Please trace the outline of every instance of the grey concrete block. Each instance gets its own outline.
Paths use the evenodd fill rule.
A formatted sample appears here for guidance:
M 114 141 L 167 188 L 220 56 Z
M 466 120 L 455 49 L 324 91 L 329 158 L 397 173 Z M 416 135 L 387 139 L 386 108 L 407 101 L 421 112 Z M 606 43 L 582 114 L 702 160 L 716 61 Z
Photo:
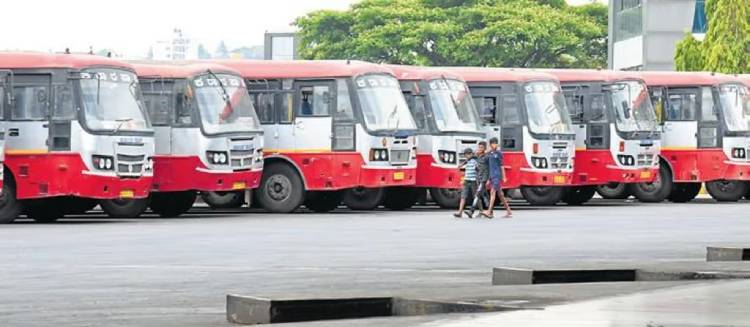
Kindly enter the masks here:
M 741 261 L 750 260 L 750 249 L 743 248 L 725 247 L 707 247 L 707 254 L 706 261 Z
M 557 270 L 535 270 L 511 268 L 493 268 L 493 276 L 492 281 L 493 285 L 519 285 L 540 284 L 563 283 L 580 283 L 603 282 L 618 282 L 635 281 L 636 277 L 636 269 L 579 269 Z
M 492 281 L 492 285 L 528 285 L 533 284 L 534 280 L 533 278 L 534 270 L 514 268 L 500 267 L 498 268 L 493 268 Z

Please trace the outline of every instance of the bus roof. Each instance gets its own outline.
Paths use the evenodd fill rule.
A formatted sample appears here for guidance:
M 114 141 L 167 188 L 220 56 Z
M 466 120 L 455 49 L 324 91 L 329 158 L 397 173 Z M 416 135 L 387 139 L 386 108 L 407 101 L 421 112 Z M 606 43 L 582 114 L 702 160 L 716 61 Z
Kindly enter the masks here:
M 701 86 L 716 85 L 725 83 L 742 82 L 739 78 L 735 76 L 721 74 L 717 73 L 701 72 L 639 72 L 638 75 L 650 86 L 692 86 L 703 85 Z
M 213 62 L 235 69 L 246 79 L 280 79 L 303 78 L 318 78 L 351 77 L 369 73 L 382 73 L 393 75 L 391 70 L 382 65 L 361 61 L 327 60 L 287 60 L 283 61 L 271 60 L 213 60 Z
M 207 62 L 197 62 L 151 61 L 130 61 L 136 72 L 139 77 L 170 78 L 176 79 L 187 78 L 206 73 L 209 70 L 215 73 L 227 73 L 239 76 L 239 72 L 219 64 Z
M 476 82 L 517 82 L 540 81 L 548 81 L 550 80 L 557 81 L 557 78 L 553 75 L 536 70 L 526 69 L 504 68 L 474 67 L 441 67 L 460 75 L 467 83 Z
M 544 69 L 539 71 L 541 71 L 555 75 L 559 79 L 561 83 L 579 82 L 588 81 L 611 82 L 626 80 L 642 80 L 642 78 L 636 73 L 628 71 L 602 70 L 592 69 Z
M 746 86 L 750 87 L 750 74 L 742 74 L 738 76 L 744 82 Z
M 0 52 L 0 68 L 9 69 L 25 69 L 56 68 L 83 69 L 91 67 L 115 67 L 133 70 L 132 66 L 125 62 L 107 57 L 87 54 L 53 54 L 33 52 Z
M 393 71 L 397 79 L 402 80 L 407 80 L 411 81 L 440 79 L 443 78 L 463 81 L 462 77 L 454 72 L 437 67 L 410 66 L 406 65 L 385 65 Z

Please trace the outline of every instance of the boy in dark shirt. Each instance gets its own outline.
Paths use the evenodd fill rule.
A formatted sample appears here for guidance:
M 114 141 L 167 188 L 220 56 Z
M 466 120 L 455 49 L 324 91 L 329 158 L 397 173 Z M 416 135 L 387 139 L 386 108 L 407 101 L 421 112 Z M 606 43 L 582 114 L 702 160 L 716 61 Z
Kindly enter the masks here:
M 486 184 L 489 179 L 488 160 L 489 159 L 486 154 L 487 143 L 483 141 L 479 142 L 476 154 L 477 162 L 477 185 L 476 194 L 472 203 L 468 211 L 468 216 L 473 217 L 477 208 L 482 211 L 487 200 L 486 198 L 487 192 Z
M 498 139 L 494 137 L 490 140 L 491 151 L 487 155 L 489 159 L 488 161 L 490 185 L 490 200 L 489 207 L 480 214 L 487 218 L 493 218 L 493 209 L 496 197 L 499 197 L 506 210 L 506 214 L 503 218 L 512 218 L 512 212 L 502 190 L 502 181 L 504 180 L 503 171 L 503 157 L 502 153 L 498 148 Z

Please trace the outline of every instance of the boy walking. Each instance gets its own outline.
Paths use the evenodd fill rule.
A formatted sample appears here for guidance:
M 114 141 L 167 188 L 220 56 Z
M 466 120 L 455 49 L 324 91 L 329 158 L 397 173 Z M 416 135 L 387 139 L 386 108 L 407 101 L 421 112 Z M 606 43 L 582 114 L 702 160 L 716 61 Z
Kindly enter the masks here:
M 484 140 L 478 143 L 477 151 L 475 155 L 477 159 L 477 187 L 474 199 L 468 213 L 470 217 L 473 217 L 476 210 L 483 211 L 484 206 L 487 202 L 487 189 L 486 185 L 489 179 L 489 174 L 488 161 L 489 159 L 486 154 L 487 144 Z
M 490 139 L 490 151 L 487 155 L 489 159 L 490 193 L 490 200 L 489 207 L 480 214 L 487 218 L 493 218 L 493 208 L 495 203 L 496 197 L 499 197 L 506 210 L 506 214 L 503 218 L 512 218 L 512 212 L 502 190 L 502 181 L 504 180 L 503 171 L 503 157 L 502 153 L 498 148 L 498 139 L 494 137 Z
M 475 196 L 474 191 L 476 190 L 477 172 L 477 160 L 473 152 L 470 148 L 466 148 L 463 152 L 466 161 L 458 167 L 459 169 L 464 168 L 464 175 L 458 212 L 454 213 L 454 217 L 459 218 L 463 215 L 466 206 L 466 202 L 471 200 Z M 469 214 L 469 218 L 473 217 Z

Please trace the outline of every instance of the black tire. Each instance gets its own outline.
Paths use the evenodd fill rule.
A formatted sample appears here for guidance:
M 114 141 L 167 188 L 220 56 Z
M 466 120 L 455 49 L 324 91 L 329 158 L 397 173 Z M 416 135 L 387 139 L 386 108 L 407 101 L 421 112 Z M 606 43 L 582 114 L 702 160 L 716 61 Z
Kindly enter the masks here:
M 659 170 L 659 174 L 654 182 L 650 183 L 643 183 L 629 184 L 632 193 L 640 202 L 651 203 L 656 203 L 664 201 L 671 193 L 674 186 L 671 170 L 667 166 L 666 164 L 662 163 Z
M 424 192 L 423 188 L 407 187 L 389 187 L 386 191 L 383 203 L 384 207 L 390 210 L 397 211 L 405 210 L 410 208 L 416 204 L 419 198 L 420 194 Z
M 735 181 L 720 180 L 716 181 L 706 182 L 706 189 L 711 196 L 716 200 L 720 202 L 735 202 L 740 200 L 747 192 L 747 183 L 740 181 Z
M 341 203 L 343 196 L 343 191 L 312 191 L 307 193 L 305 199 L 305 205 L 308 209 L 317 213 L 326 213 L 335 210 Z
M 95 208 L 99 204 L 96 199 L 75 197 L 69 197 L 67 198 L 61 199 L 63 204 L 64 209 L 66 214 L 78 215 L 83 214 Z
M 20 215 L 21 211 L 21 202 L 17 200 L 16 195 L 16 190 L 13 181 L 6 177 L 2 189 L 2 193 L 0 193 L 0 224 L 4 224 L 11 223 Z
M 192 208 L 197 197 L 197 193 L 194 191 L 182 191 L 180 192 L 157 192 L 151 193 L 149 206 L 153 212 L 164 218 L 172 218 L 177 217 L 187 212 Z
M 29 218 L 38 223 L 52 223 L 63 217 L 65 215 L 64 198 L 49 198 L 47 199 L 23 200 L 22 212 Z
M 202 192 L 201 197 L 204 202 L 209 205 L 210 208 L 215 209 L 229 209 L 238 208 L 242 207 L 245 203 L 245 191 L 231 191 L 229 192 Z
M 266 210 L 273 213 L 289 213 L 297 210 L 304 200 L 305 194 L 303 181 L 295 169 L 286 164 L 280 164 L 276 163 L 264 168 L 263 175 L 259 189 L 256 190 L 259 204 Z
M 436 202 L 438 206 L 444 209 L 454 209 L 458 208 L 461 196 L 461 190 L 457 189 L 431 188 L 429 190 L 431 199 Z
M 562 198 L 564 191 L 564 187 L 553 187 L 549 186 L 545 187 L 531 187 L 525 186 L 521 188 L 521 192 L 525 200 L 532 205 L 543 206 L 547 206 L 554 205 L 559 202 Z
M 104 212 L 111 218 L 138 218 L 147 208 L 150 201 L 146 198 L 142 199 L 116 199 L 100 200 L 99 204 Z
M 566 188 L 563 196 L 562 201 L 569 205 L 581 205 L 587 202 L 592 199 L 596 192 L 596 186 L 581 186 L 579 187 L 570 187 Z
M 748 191 L 746 192 L 745 197 L 746 200 L 750 200 L 750 182 L 746 182 L 746 187 Z
M 701 189 L 702 183 L 674 183 L 673 190 L 667 198 L 670 201 L 676 203 L 685 203 L 693 200 L 699 193 Z
M 367 188 L 357 187 L 359 188 L 354 188 L 344 191 L 343 200 L 342 200 L 345 205 L 352 210 L 374 210 L 380 205 L 383 200 L 385 193 L 385 188 Z
M 607 199 L 627 199 L 631 195 L 631 191 L 627 184 L 621 183 L 608 183 L 610 184 L 601 185 L 597 186 L 596 191 L 602 198 Z

